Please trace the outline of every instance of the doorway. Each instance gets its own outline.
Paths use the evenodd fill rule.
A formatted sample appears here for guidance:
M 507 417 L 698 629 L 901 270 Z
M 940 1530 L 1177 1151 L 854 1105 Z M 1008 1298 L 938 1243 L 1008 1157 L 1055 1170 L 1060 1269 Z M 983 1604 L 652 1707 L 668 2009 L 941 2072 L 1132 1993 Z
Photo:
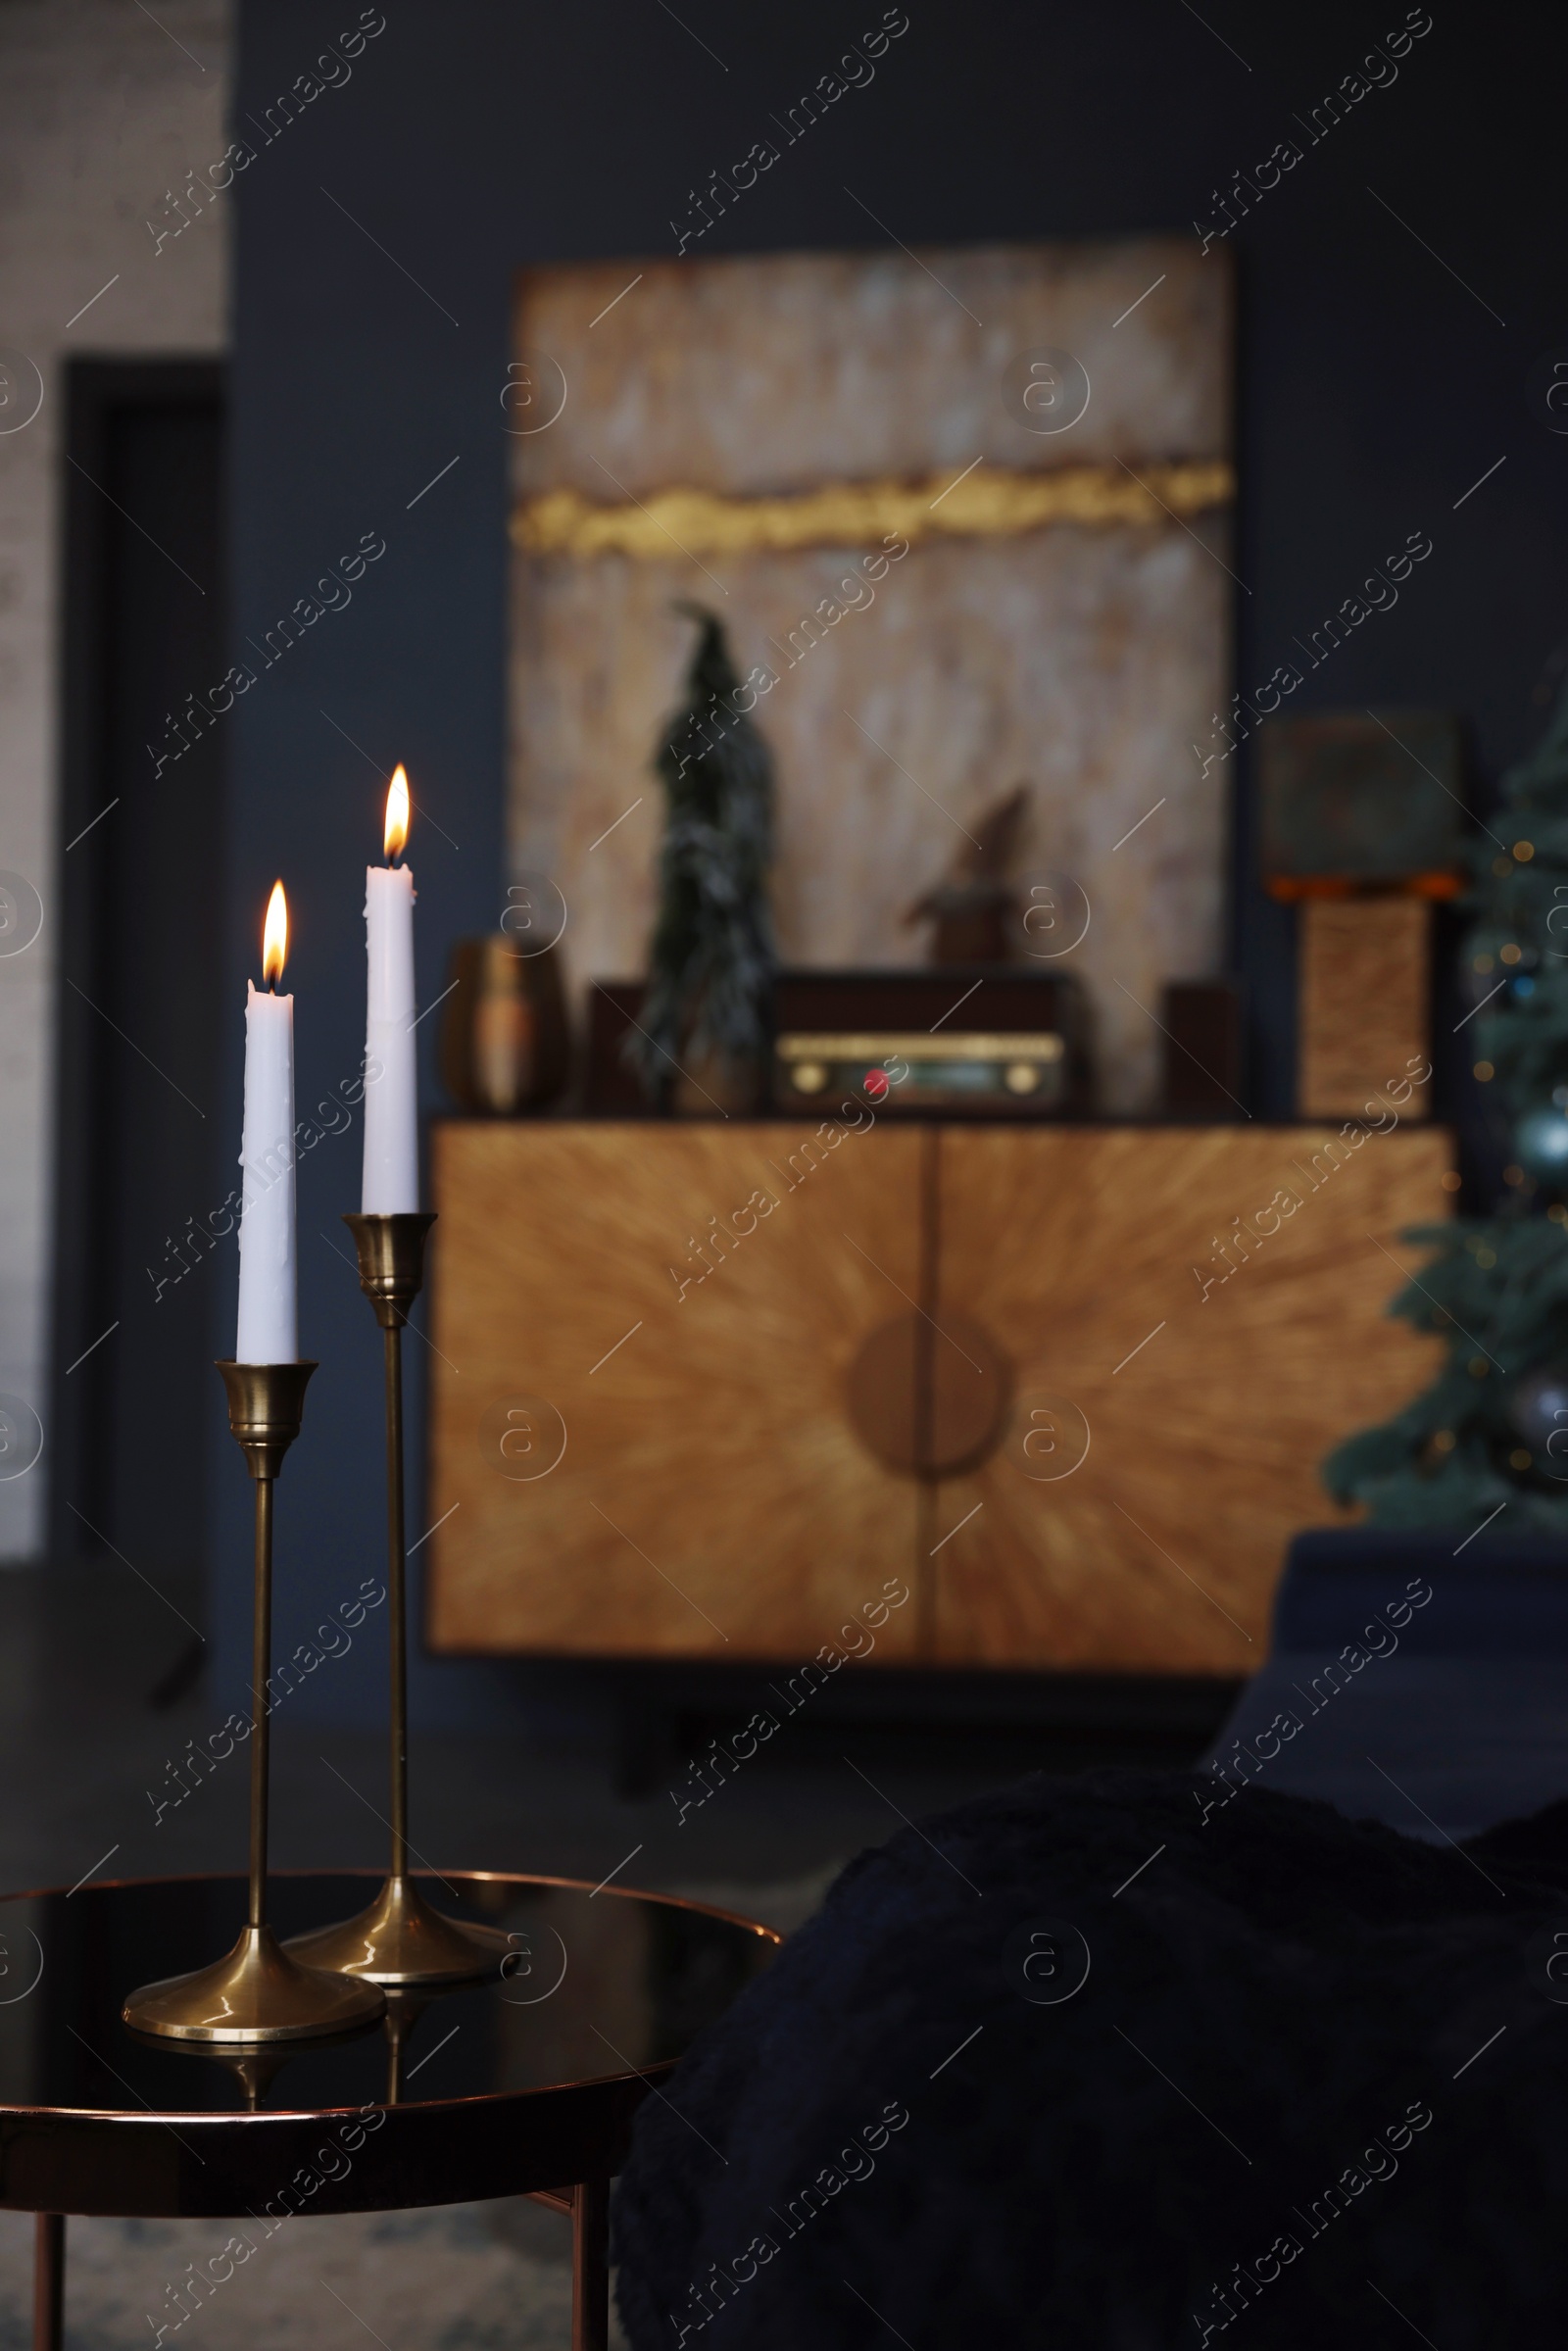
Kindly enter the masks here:
M 221 678 L 225 657 L 224 381 L 220 362 L 77 361 L 67 370 L 64 466 L 65 580 L 63 756 L 51 1546 L 59 1562 L 117 1556 L 201 1624 L 205 1428 L 211 1401 L 211 1253 L 179 1246 L 181 1233 L 223 1194 L 217 1144 L 220 1040 L 217 994 L 223 847 L 223 732 L 177 728 L 187 699 Z

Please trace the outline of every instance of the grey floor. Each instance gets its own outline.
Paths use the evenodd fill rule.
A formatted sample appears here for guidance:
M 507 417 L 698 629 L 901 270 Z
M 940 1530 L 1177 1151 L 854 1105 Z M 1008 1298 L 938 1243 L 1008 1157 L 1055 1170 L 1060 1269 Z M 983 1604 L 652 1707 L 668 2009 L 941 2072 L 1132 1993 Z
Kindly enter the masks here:
M 158 1708 L 150 1696 L 179 1655 L 183 1635 L 128 1571 L 107 1567 L 9 1571 L 0 1585 L 0 1891 L 73 1884 L 90 1872 L 116 1877 L 245 1868 L 247 1765 L 245 1749 L 158 1821 L 155 1804 L 169 1790 L 168 1764 L 214 1729 L 213 1707 L 199 1681 L 175 1705 Z M 517 1869 L 598 1880 L 624 1863 L 617 1884 L 722 1892 L 782 1926 L 794 1925 L 826 1873 L 902 1824 L 1017 1774 L 947 1758 L 935 1767 L 870 1758 L 874 1788 L 836 1757 L 793 1767 L 772 1757 L 740 1774 L 679 1826 L 664 1787 L 634 1800 L 616 1794 L 608 1753 L 533 1746 L 525 1738 L 446 1735 L 418 1738 L 411 1764 L 412 1839 L 434 1867 Z M 274 1868 L 377 1865 L 385 1859 L 385 1746 L 379 1734 L 324 1729 L 278 1715 L 273 1732 L 271 1860 Z

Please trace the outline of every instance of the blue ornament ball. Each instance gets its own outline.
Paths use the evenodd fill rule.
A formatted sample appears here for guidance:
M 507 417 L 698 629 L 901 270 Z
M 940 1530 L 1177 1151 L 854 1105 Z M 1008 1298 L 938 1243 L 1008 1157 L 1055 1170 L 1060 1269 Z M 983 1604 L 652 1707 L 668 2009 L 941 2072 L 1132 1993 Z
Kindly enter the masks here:
M 1568 1183 L 1568 1113 L 1553 1104 L 1541 1104 L 1526 1112 L 1520 1119 L 1515 1131 L 1515 1154 L 1519 1163 L 1541 1182 L 1550 1185 Z
M 1523 1375 L 1515 1384 L 1509 1415 L 1513 1429 L 1534 1457 L 1538 1468 L 1561 1482 L 1568 1482 L 1568 1366 L 1556 1365 L 1537 1369 Z

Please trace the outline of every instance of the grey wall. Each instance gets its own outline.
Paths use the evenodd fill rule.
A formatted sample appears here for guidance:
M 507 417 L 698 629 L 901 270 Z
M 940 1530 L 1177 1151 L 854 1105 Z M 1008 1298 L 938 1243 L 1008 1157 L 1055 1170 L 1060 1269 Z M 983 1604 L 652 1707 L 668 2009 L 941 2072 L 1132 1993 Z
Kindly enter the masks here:
M 736 160 L 881 12 L 807 0 L 775 12 L 591 0 L 574 10 L 388 0 L 385 26 L 333 88 L 263 145 L 267 109 L 355 19 L 351 8 L 253 0 L 242 6 L 236 126 L 258 145 L 239 186 L 233 463 L 236 643 L 241 654 L 368 531 L 387 542 L 353 597 L 261 676 L 231 716 L 232 857 L 224 999 L 233 1008 L 225 1120 L 237 1140 L 243 987 L 269 884 L 281 869 L 291 890 L 302 1106 L 358 1066 L 363 1000 L 362 868 L 376 850 L 381 767 L 407 758 L 435 820 L 418 835 L 420 993 L 437 994 L 452 938 L 491 926 L 500 905 L 504 727 L 506 380 L 510 275 L 527 260 L 671 253 L 692 186 Z M 1328 6 L 1310 17 L 1147 0 L 1052 9 L 909 0 L 910 22 L 866 88 L 848 94 L 694 250 L 869 245 L 887 230 L 909 244 L 1224 224 L 1215 195 L 1292 137 L 1303 155 L 1229 239 L 1241 263 L 1238 683 L 1255 686 L 1413 530 L 1435 542 L 1394 612 L 1370 618 L 1298 693 L 1295 706 L 1424 702 L 1465 708 L 1491 765 L 1527 741 L 1564 630 L 1564 442 L 1531 416 L 1523 388 L 1530 364 L 1562 334 L 1555 109 L 1568 34 L 1542 11 L 1440 12 L 1396 71 L 1313 144 L 1301 120 L 1405 14 Z M 345 1261 L 339 1213 L 357 1203 L 359 1130 L 313 1152 L 301 1166 L 302 1347 L 321 1358 L 305 1429 L 279 1489 L 280 1646 L 379 1564 L 378 1337 Z M 1250 880 L 1244 758 L 1238 827 L 1235 950 L 1255 990 L 1256 1107 L 1281 1112 L 1292 1099 L 1291 928 Z M 569 1712 L 581 1679 L 551 1670 L 423 1666 L 416 1700 L 425 1719 Z M 244 1682 L 248 1494 L 215 1398 L 219 1653 L 226 1688 Z M 297 1701 L 344 1717 L 379 1703 L 378 1665 L 364 1641 Z
M 220 205 L 160 251 L 146 221 L 162 226 L 166 189 L 181 184 L 186 164 L 222 153 L 230 13 L 221 0 L 175 0 L 172 34 L 123 0 L 13 0 L 0 11 L 0 141 L 5 192 L 0 237 L 0 344 L 24 362 L 0 365 L 0 867 L 18 873 L 43 904 L 43 927 L 24 954 L 0 954 L 0 1391 L 19 1395 L 45 1423 L 45 1452 L 30 1474 L 0 1480 L 0 1563 L 34 1559 L 43 1552 L 52 1460 L 49 1305 L 54 1243 L 53 1085 L 60 996 L 61 893 L 67 871 L 59 798 L 67 367 L 74 357 L 216 354 L 222 348 L 227 270 Z M 42 401 L 27 423 L 28 384 Z

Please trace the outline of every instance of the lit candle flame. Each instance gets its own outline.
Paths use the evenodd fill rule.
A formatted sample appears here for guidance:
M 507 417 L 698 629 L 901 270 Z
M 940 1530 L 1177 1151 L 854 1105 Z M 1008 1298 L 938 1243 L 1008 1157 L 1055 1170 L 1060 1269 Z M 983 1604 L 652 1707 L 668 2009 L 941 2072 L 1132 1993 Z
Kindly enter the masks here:
M 275 881 L 269 902 L 264 925 L 263 965 L 264 983 L 270 985 L 281 978 L 286 958 L 288 923 L 286 900 L 282 882 Z
M 410 826 L 410 794 L 405 767 L 400 761 L 389 783 L 386 804 L 384 833 L 384 851 L 389 861 L 401 854 L 407 842 Z

